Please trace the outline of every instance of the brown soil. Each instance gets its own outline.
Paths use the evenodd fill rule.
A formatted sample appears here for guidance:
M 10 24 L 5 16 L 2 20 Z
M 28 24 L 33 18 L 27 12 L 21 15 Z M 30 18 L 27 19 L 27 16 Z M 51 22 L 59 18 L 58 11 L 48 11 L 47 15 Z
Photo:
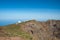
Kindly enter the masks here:
M 20 37 L 0 37 L 0 40 L 26 40 Z

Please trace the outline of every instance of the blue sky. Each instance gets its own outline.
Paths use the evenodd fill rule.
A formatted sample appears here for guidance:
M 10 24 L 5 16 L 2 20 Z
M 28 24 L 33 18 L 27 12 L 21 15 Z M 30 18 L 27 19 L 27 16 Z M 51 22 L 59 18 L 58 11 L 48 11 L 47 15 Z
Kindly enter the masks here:
M 30 19 L 34 19 L 41 20 L 39 19 L 43 20 L 50 19 L 55 19 L 60 20 L 60 0 L 0 0 L 0 20 L 13 20 L 24 19 L 25 20 Z

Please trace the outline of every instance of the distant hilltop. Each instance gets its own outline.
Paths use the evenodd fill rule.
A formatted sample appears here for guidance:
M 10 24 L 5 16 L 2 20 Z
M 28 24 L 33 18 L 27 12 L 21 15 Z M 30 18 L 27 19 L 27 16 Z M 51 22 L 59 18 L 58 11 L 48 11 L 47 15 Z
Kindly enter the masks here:
M 16 26 L 16 24 L 12 24 L 1 27 L 0 28 L 0 38 L 1 40 L 5 40 L 6 39 L 7 40 L 8 39 L 9 40 L 16 40 L 14 39 L 19 40 L 60 40 L 60 20 L 48 20 L 43 22 L 43 21 L 29 20 L 30 21 L 21 22 L 23 21 L 18 21 Z M 9 38 L 7 38 L 7 37 L 8 37 Z M 4 38 L 5 38 L 5 39 L 4 39 Z

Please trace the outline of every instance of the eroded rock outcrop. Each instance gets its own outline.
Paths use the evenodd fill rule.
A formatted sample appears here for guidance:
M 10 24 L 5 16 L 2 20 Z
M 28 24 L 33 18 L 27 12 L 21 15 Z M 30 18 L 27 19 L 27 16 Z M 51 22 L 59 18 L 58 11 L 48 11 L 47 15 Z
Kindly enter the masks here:
M 22 28 L 23 30 L 29 33 L 33 36 L 32 40 L 60 40 L 59 37 L 60 39 L 60 21 L 56 20 L 51 20 L 44 22 L 40 22 L 33 20 L 35 21 L 30 21 L 26 22 L 24 26 Z

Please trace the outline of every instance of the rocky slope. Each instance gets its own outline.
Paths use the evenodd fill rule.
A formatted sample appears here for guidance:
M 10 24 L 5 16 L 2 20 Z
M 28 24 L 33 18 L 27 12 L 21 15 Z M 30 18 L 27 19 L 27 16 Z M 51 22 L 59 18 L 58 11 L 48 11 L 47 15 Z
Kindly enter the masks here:
M 43 22 L 38 21 L 34 20 L 30 20 L 30 21 L 23 22 L 18 24 L 13 24 L 2 27 L 0 27 L 0 39 L 2 40 L 60 40 L 60 20 L 50 20 Z M 6 39 L 4 39 L 4 38 L 5 38 Z

